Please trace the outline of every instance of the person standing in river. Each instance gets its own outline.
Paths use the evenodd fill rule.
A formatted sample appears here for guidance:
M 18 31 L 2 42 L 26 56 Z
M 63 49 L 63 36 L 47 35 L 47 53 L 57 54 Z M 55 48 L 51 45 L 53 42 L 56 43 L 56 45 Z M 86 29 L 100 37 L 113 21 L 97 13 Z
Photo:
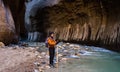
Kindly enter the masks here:
M 50 32 L 48 38 L 47 36 L 46 44 L 47 42 L 47 46 L 49 49 L 49 54 L 50 58 L 49 59 L 49 63 L 50 67 L 55 67 L 54 62 L 55 52 L 55 48 L 56 42 L 54 38 L 54 32 Z

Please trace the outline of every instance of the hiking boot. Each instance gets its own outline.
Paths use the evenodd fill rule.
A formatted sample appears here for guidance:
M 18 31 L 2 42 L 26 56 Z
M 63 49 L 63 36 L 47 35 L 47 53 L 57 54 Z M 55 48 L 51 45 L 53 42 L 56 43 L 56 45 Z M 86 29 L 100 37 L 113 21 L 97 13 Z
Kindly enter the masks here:
M 55 67 L 57 66 L 53 65 L 54 68 L 57 68 Z
M 56 66 L 52 64 L 48 65 L 51 67 L 49 68 L 56 68 Z
M 49 64 L 50 68 L 54 68 L 52 64 Z

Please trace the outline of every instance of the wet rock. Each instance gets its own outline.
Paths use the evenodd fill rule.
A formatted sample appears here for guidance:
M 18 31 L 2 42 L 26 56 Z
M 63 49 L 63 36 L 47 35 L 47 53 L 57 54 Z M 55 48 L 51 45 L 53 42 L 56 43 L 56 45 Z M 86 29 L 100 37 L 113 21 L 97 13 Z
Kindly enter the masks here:
M 29 45 L 26 43 L 22 43 L 21 46 L 23 46 L 27 47 Z
M 76 55 L 70 55 L 70 58 L 74 58 L 79 59 L 80 57 Z
M 64 44 L 61 46 L 65 47 L 68 45 Z
M 83 51 L 78 52 L 81 54 L 82 54 L 86 53 Z
M 59 45 L 57 47 L 61 49 L 64 47 Z

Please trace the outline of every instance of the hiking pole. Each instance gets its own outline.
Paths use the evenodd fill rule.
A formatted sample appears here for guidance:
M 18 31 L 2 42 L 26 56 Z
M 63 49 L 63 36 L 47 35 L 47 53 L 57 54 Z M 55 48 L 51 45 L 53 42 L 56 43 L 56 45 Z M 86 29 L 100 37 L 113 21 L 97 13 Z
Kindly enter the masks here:
M 56 52 L 56 62 L 58 68 L 58 47 L 57 45 Z
M 57 64 L 58 62 L 58 46 L 57 48 Z

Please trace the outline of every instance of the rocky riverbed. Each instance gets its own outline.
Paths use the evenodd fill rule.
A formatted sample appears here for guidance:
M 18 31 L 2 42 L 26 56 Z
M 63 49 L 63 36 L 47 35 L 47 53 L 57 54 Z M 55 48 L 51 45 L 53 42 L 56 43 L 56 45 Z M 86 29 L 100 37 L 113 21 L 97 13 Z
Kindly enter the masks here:
M 114 72 L 120 72 L 118 71 L 117 70 L 118 68 L 116 67 L 120 67 L 117 63 L 116 61 L 120 60 L 120 55 L 114 52 L 97 47 L 90 46 L 86 46 L 75 44 L 60 42 L 56 47 L 56 56 L 54 60 L 55 63 L 57 68 L 50 68 L 49 65 L 49 55 L 48 48 L 46 48 L 44 43 L 34 42 L 21 42 L 17 45 L 2 46 L 0 49 L 0 72 L 74 72 L 72 71 L 77 72 L 79 71 L 84 72 L 100 72 L 96 70 L 100 68 L 96 68 L 101 66 L 102 69 L 103 69 L 102 72 L 108 72 L 112 71 L 111 69 L 115 67 L 116 70 L 117 71 Z M 102 64 L 101 65 L 100 66 L 96 65 L 96 61 L 97 61 Z M 110 71 L 106 67 L 102 68 L 102 66 L 106 66 L 106 64 L 108 65 L 107 67 L 111 68 Z M 101 63 L 105 63 L 103 64 Z M 112 67 L 113 65 L 114 67 Z M 106 61 L 107 60 L 109 61 Z M 114 66 L 115 65 L 117 66 Z
M 30 72 L 28 71 L 32 72 L 33 70 L 34 65 L 33 62 L 34 62 L 36 57 L 35 58 L 35 54 L 31 51 L 33 50 L 27 49 L 23 49 L 22 47 L 16 46 L 14 47 L 8 47 L 0 48 L 0 72 Z
M 50 68 L 49 65 L 49 55 L 48 48 L 46 48 L 44 43 L 30 42 L 22 42 L 18 45 L 16 45 L 2 46 L 0 49 L 0 72 L 27 72 L 25 71 L 30 72 L 39 72 L 43 71 L 42 72 Z M 60 62 L 65 62 L 70 58 L 77 58 L 75 59 L 80 58 L 80 53 L 79 55 L 78 51 L 80 48 L 80 46 L 79 45 L 75 45 L 68 43 L 62 43 L 64 42 L 59 43 L 56 47 L 56 51 L 58 47 L 58 54 L 55 55 L 57 55 L 59 59 L 57 60 Z M 55 64 L 56 62 L 56 57 L 55 59 Z M 57 51 L 56 52 L 57 54 Z

